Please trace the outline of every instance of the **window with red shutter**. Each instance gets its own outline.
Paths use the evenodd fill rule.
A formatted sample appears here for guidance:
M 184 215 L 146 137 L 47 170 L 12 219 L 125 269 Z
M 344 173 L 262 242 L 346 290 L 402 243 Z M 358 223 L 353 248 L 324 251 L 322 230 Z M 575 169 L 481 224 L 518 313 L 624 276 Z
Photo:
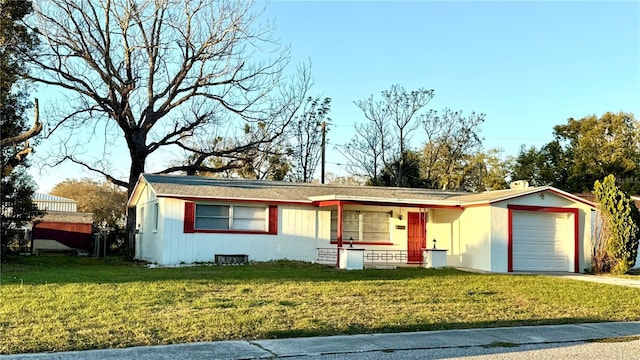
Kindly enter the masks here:
M 184 225 L 184 233 L 194 233 L 195 211 L 195 203 L 191 202 L 185 202 Z

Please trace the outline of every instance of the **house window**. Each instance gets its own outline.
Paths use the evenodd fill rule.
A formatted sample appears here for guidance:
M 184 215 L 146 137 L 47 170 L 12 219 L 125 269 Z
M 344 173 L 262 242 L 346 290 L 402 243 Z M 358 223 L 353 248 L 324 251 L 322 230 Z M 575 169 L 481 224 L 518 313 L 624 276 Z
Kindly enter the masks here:
M 159 216 L 159 205 L 160 204 L 156 203 L 154 205 L 154 230 L 158 230 Z
M 236 206 L 232 206 L 232 228 L 238 230 L 262 230 L 266 231 L 266 227 L 267 221 L 266 216 L 267 212 L 265 207 L 256 207 Z
M 230 206 L 196 204 L 195 221 L 195 229 L 210 229 L 221 230 L 230 229 Z
M 138 226 L 139 233 L 140 231 L 141 233 L 144 227 L 145 215 L 145 209 L 143 205 L 140 209 L 140 218 Z
M 267 231 L 267 226 L 268 222 L 267 215 L 267 207 L 261 207 L 240 206 L 232 205 L 220 205 L 196 204 L 195 211 L 195 230 L 234 230 L 257 231 Z
M 347 242 L 351 240 L 363 242 L 390 242 L 389 215 L 385 212 L 373 212 L 345 210 L 343 213 L 343 241 Z M 331 211 L 331 240 L 337 240 L 337 210 Z
M 380 212 L 363 212 L 361 214 L 362 232 L 364 241 L 379 242 L 387 242 L 390 240 L 389 219 L 389 214 Z

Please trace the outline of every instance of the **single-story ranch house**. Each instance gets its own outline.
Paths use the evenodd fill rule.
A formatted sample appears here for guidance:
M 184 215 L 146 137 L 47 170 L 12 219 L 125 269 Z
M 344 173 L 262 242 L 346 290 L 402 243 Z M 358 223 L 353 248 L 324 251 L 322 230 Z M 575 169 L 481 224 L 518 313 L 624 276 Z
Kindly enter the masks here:
M 446 265 L 495 272 L 530 271 L 579 272 L 590 266 L 592 224 L 595 211 L 594 203 L 552 187 L 527 187 L 479 193 L 470 193 L 408 188 L 346 186 L 165 175 L 142 174 L 128 202 L 129 211 L 136 211 L 137 227 L 136 244 L 136 258 L 161 265 L 202 262 L 213 262 L 216 256 L 246 256 L 251 262 L 284 259 L 337 264 L 344 248 L 362 251 L 364 265 L 388 265 L 421 264 L 425 261 L 424 249 L 436 248 L 445 255 Z

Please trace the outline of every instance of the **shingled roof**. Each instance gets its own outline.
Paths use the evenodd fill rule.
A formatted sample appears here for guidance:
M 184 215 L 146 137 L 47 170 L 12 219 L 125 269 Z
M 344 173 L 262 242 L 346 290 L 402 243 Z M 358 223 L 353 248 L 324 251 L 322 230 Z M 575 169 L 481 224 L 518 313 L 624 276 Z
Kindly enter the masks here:
M 564 195 L 571 195 L 549 187 L 533 187 L 474 193 L 415 188 L 381 187 L 298 183 L 272 181 L 214 178 L 191 176 L 142 174 L 129 202 L 131 207 L 145 183 L 151 187 L 158 197 L 228 200 L 247 200 L 307 203 L 335 200 L 377 203 L 436 205 L 461 206 L 478 203 L 489 203 L 552 189 Z

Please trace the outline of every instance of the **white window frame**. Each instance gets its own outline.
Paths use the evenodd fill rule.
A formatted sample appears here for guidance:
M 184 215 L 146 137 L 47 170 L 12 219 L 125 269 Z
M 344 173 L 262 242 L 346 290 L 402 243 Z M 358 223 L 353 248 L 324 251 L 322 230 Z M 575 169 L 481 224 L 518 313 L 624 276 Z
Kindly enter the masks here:
M 387 212 L 375 211 L 345 210 L 343 210 L 343 242 L 348 242 L 352 239 L 354 243 L 358 242 L 373 243 L 386 243 L 391 242 L 391 230 L 389 226 L 389 220 L 390 216 Z M 365 230 L 365 223 L 364 219 L 365 213 L 378 213 L 383 214 L 387 217 L 386 231 L 379 233 L 386 233 L 387 237 L 383 240 L 372 240 L 366 238 L 365 234 L 372 231 Z M 354 230 L 345 229 L 344 218 L 350 217 L 344 213 L 350 213 L 352 217 L 354 214 L 358 214 L 358 228 L 356 235 Z M 330 235 L 331 241 L 337 241 L 337 210 L 332 210 L 331 215 Z
M 243 205 L 224 204 L 208 203 L 196 203 L 194 211 L 194 230 L 199 231 L 210 231 L 233 232 L 240 232 L 244 231 L 253 232 L 268 232 L 269 220 L 269 206 Z M 223 219 L 224 218 L 228 219 L 228 228 L 220 228 L 198 227 L 198 218 L 203 218 L 208 217 L 203 215 L 198 216 L 198 206 L 212 206 L 228 208 L 228 216 L 209 216 L 213 218 Z M 262 216 L 253 218 L 243 217 L 241 218 L 234 215 L 241 212 L 239 208 L 249 208 L 262 210 Z M 242 222 L 239 220 L 248 221 L 256 221 L 263 224 L 260 227 L 241 228 L 239 224 Z

